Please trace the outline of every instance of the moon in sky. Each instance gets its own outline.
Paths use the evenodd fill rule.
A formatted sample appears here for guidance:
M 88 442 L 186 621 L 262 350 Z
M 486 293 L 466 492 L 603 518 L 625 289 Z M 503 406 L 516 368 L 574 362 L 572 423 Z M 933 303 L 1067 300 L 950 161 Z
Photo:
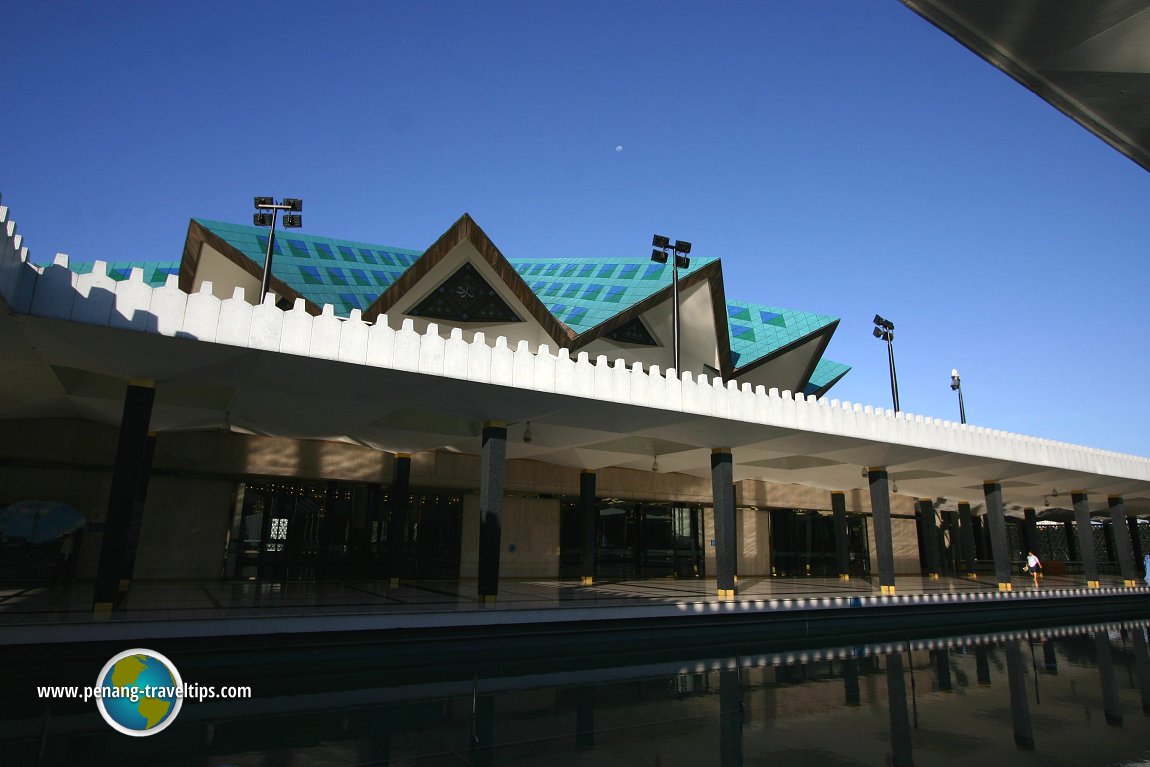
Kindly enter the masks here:
M 615 148 L 616 153 L 617 152 L 621 152 L 623 150 L 623 146 L 622 145 L 617 145 Z

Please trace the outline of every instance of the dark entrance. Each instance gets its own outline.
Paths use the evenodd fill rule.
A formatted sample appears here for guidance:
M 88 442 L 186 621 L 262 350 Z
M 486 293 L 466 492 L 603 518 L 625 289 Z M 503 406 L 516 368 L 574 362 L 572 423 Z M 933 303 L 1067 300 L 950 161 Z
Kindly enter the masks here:
M 242 484 L 237 501 L 237 515 L 232 531 L 235 555 L 225 572 L 232 577 L 265 580 L 309 580 L 339 578 L 376 578 L 387 572 L 387 515 L 390 508 L 388 495 L 371 486 L 345 483 L 275 480 Z M 453 493 L 411 493 L 398 572 L 414 578 L 455 578 L 459 570 L 462 499 Z
M 838 575 L 832 513 L 800 509 L 771 509 L 770 513 L 771 527 L 771 562 L 772 576 L 810 576 L 833 577 Z M 866 517 L 850 513 L 846 518 L 848 535 L 849 571 L 852 576 L 868 577 L 870 573 L 870 564 Z
M 704 553 L 702 537 L 702 507 L 652 502 L 627 502 L 611 499 L 598 502 L 596 575 L 601 578 L 669 577 L 688 578 L 704 577 Z M 561 504 L 561 577 L 578 577 L 581 563 L 579 504 L 569 499 Z

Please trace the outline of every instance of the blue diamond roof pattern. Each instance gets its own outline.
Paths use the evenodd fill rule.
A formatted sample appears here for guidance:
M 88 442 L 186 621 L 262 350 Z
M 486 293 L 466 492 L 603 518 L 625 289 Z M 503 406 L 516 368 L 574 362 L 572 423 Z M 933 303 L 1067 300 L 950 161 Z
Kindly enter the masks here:
M 771 353 L 834 323 L 838 319 L 832 316 L 811 313 L 741 301 L 728 301 L 727 310 L 731 339 L 732 362 L 736 368 L 745 366 Z

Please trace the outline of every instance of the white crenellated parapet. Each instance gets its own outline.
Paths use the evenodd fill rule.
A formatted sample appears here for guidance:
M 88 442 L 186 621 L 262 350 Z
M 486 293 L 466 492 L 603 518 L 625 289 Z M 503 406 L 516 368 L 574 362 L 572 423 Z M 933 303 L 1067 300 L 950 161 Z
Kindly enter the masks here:
M 408 317 L 394 330 L 385 314 L 368 324 L 357 309 L 346 319 L 338 317 L 328 304 L 317 317 L 309 313 L 302 298 L 287 312 L 276 306 L 276 295 L 270 294 L 257 307 L 249 303 L 241 288 L 223 302 L 214 296 L 211 282 L 203 282 L 193 294 L 182 292 L 174 275 L 161 287 L 151 288 L 136 268 L 125 281 L 113 280 L 100 260 L 85 274 L 70 272 L 68 256 L 59 253 L 51 266 L 40 268 L 31 263 L 6 207 L 0 206 L 0 297 L 18 313 L 289 354 L 532 390 L 857 438 L 1117 476 L 1150 479 L 1150 459 L 1109 452 L 853 403 L 824 399 L 687 372 L 598 357 L 592 361 L 585 350 L 572 359 L 569 349 L 541 346 L 533 352 L 524 340 L 509 348 L 507 338 L 500 336 L 492 343 L 479 331 L 468 342 L 460 328 L 449 328 L 444 338 L 434 322 L 420 333 Z

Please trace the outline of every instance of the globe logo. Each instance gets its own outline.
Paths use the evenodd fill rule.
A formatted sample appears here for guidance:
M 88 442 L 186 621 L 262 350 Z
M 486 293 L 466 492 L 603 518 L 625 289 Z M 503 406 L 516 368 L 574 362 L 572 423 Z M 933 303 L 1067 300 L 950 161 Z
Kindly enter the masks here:
M 111 727 L 124 734 L 137 737 L 150 736 L 162 731 L 174 721 L 182 706 L 182 680 L 175 666 L 168 658 L 152 650 L 137 648 L 124 651 L 111 658 L 102 669 L 96 683 L 99 693 L 96 701 L 98 709 L 105 720 Z

